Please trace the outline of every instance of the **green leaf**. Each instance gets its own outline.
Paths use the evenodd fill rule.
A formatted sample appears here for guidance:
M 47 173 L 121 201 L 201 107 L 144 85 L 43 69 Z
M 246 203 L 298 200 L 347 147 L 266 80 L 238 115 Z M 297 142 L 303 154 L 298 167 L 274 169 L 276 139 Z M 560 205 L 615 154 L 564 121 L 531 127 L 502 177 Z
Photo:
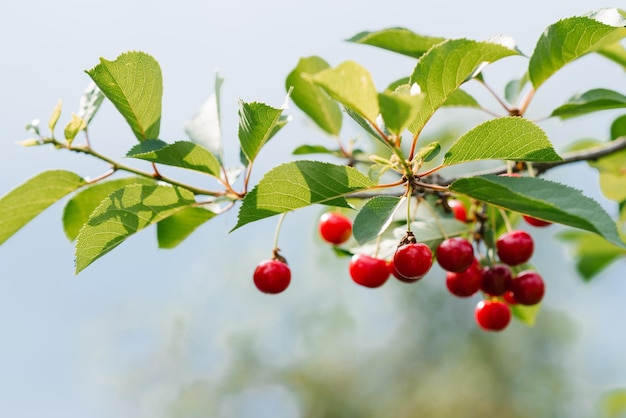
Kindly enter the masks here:
M 159 248 L 163 248 L 170 249 L 176 247 L 201 225 L 216 216 L 216 212 L 200 207 L 187 207 L 179 211 L 157 223 L 157 235 Z
M 101 58 L 100 63 L 90 70 L 86 71 L 103 93 L 114 105 L 126 120 L 139 141 L 158 138 L 160 127 L 162 94 L 163 90 L 161 69 L 157 61 L 151 56 L 145 53 L 133 51 L 122 54 L 112 61 Z
M 585 281 L 591 280 L 612 263 L 626 255 L 626 251 L 622 248 L 616 247 L 597 235 L 586 232 L 572 230 L 560 232 L 556 235 L 559 239 L 568 243 L 572 248 L 573 256 L 576 260 L 576 267 L 578 272 Z
M 620 150 L 609 155 L 593 161 L 589 161 L 589 165 L 597 169 L 599 173 L 600 188 L 605 196 L 609 199 L 619 202 L 626 200 L 626 150 Z
M 379 132 L 379 131 L 375 129 L 373 124 L 371 123 L 358 113 L 350 108 L 345 108 L 346 114 L 352 119 L 368 133 L 374 138 L 383 144 L 389 146 L 388 142 L 384 138 Z
M 538 315 L 541 308 L 542 303 L 538 303 L 530 306 L 521 305 L 519 304 L 515 305 L 511 305 L 512 315 L 526 325 L 531 326 L 531 327 L 535 325 L 537 315 Z
M 146 140 L 132 148 L 127 154 L 127 157 L 131 157 L 165 165 L 174 166 L 205 173 L 215 177 L 219 178 L 221 174 L 221 166 L 215 155 L 201 145 L 186 141 L 179 141 L 169 145 L 162 141 L 158 140 Z
M 441 145 L 436 141 L 428 144 L 420 148 L 417 152 L 414 160 L 421 160 L 424 162 L 430 162 L 440 153 L 441 149 Z
M 529 79 L 529 75 L 526 71 L 523 76 L 519 79 L 511 80 L 505 87 L 505 98 L 510 104 L 516 101 L 523 90 L 530 80 Z
M 396 27 L 373 32 L 366 31 L 359 33 L 347 40 L 349 42 L 370 45 L 415 58 L 419 58 L 434 45 L 444 41 L 446 38 L 419 35 L 407 29 Z
M 614 121 L 611 126 L 610 130 L 611 140 L 613 140 L 617 138 L 622 136 L 626 136 L 626 115 L 623 115 L 614 120 Z
M 293 155 L 319 154 L 326 154 L 338 156 L 341 156 L 341 153 L 337 150 L 333 150 L 323 146 L 319 145 L 302 145 L 293 150 Z
M 0 199 L 0 244 L 3 243 L 21 228 L 50 206 L 68 194 L 85 185 L 84 179 L 72 172 L 60 170 L 44 171 L 11 191 Z
M 555 109 L 551 115 L 564 119 L 584 115 L 593 112 L 610 109 L 626 108 L 626 96 L 614 91 L 606 89 L 593 89 L 581 94 L 576 95 L 571 98 L 564 104 Z
M 578 190 L 565 185 L 544 179 L 528 177 L 513 177 L 488 175 L 459 179 L 450 184 L 450 190 L 487 203 L 544 220 L 596 233 L 616 245 L 625 248 L 626 244 L 619 238 L 615 222 L 597 202 L 585 196 Z
M 248 162 L 253 162 L 261 149 L 287 122 L 286 118 L 281 118 L 283 109 L 273 108 L 265 104 L 256 102 L 248 103 L 241 101 L 239 103 L 239 131 L 238 133 L 242 151 Z
M 518 50 L 492 42 L 481 42 L 463 39 L 447 40 L 435 46 L 422 56 L 411 75 L 410 84 L 417 83 L 426 96 L 416 120 L 411 124 L 410 130 L 414 133 L 420 132 L 426 123 L 438 108 L 442 106 L 459 86 L 475 73 L 477 69 L 485 63 L 491 63 L 508 56 L 519 55 Z
M 561 157 L 555 152 L 544 131 L 531 121 L 518 117 L 502 117 L 485 122 L 472 129 L 453 143 L 444 158 L 443 165 L 450 165 L 470 161 L 496 159 L 518 161 L 560 161 Z
M 604 393 L 600 401 L 600 409 L 602 412 L 601 418 L 623 418 L 626 413 L 626 389 L 615 389 L 608 392 Z
M 351 207 L 344 198 L 348 194 L 371 187 L 375 184 L 366 176 L 354 168 L 341 165 L 312 161 L 296 161 L 279 165 L 266 173 L 256 186 L 245 197 L 239 212 L 238 222 L 234 230 L 248 223 L 317 203 L 345 207 Z
M 72 113 L 72 119 L 66 126 L 64 130 L 64 135 L 67 142 L 71 143 L 79 132 L 87 127 L 87 122 L 76 114 Z
M 192 142 L 201 145 L 213 153 L 220 163 L 223 161 L 223 156 L 222 139 L 220 117 L 220 92 L 221 86 L 224 80 L 216 72 L 215 79 L 215 91 L 203 104 L 196 115 L 185 125 L 185 131 Z
M 53 132 L 56 125 L 60 117 L 62 110 L 62 104 L 63 104 L 62 100 L 59 100 L 56 105 L 50 118 L 48 124 L 48 126 L 51 132 Z M 37 133 L 39 133 L 38 130 L 37 128 Z
M 91 82 L 84 92 L 80 100 L 79 104 L 79 108 L 77 115 L 85 121 L 87 125 L 89 124 L 99 109 L 105 97 L 101 90 L 97 86 L 94 82 Z
M 405 130 L 417 114 L 419 107 L 423 100 L 423 95 L 417 95 L 411 96 L 398 93 L 380 93 L 378 96 L 379 108 L 387 129 L 394 134 L 399 135 Z
M 460 107 L 481 108 L 480 104 L 476 100 L 475 98 L 465 91 L 459 88 L 453 91 L 444 102 L 441 106 L 448 107 Z
M 288 91 L 293 86 L 291 97 L 294 103 L 318 125 L 321 129 L 330 134 L 337 136 L 341 130 L 342 122 L 342 113 L 338 104 L 333 100 L 317 85 L 313 81 L 311 77 L 321 71 L 330 67 L 326 61 L 317 56 L 312 56 L 300 59 L 296 67 L 289 74 L 286 79 L 286 87 Z
M 105 198 L 115 191 L 131 184 L 155 184 L 155 181 L 144 177 L 129 177 L 109 181 L 99 182 L 91 185 L 73 196 L 68 202 L 65 207 L 63 215 L 63 224 L 65 233 L 70 241 L 75 240 L 82 226 L 88 221 L 91 214 L 94 210 Z
M 359 244 L 363 244 L 374 239 L 383 233 L 392 222 L 393 216 L 401 204 L 405 200 L 404 198 L 389 196 L 376 196 L 368 201 L 361 209 L 355 218 L 353 224 L 353 235 Z
M 366 69 L 355 62 L 351 61 L 346 61 L 333 68 L 329 68 L 321 71 L 313 75 L 313 81 L 320 86 L 333 98 L 345 106 L 353 110 L 371 122 L 375 121 L 379 113 L 378 94 L 370 74 Z
M 535 89 L 539 88 L 545 81 L 565 65 L 591 52 L 597 51 L 608 45 L 612 44 L 626 36 L 626 30 L 624 20 L 616 9 L 604 9 L 589 16 L 572 17 L 558 21 L 546 29 L 539 39 L 529 62 L 529 77 Z
M 114 192 L 104 199 L 91 215 L 87 223 L 81 228 L 76 241 L 76 272 L 77 274 L 96 260 L 115 248 L 131 235 L 170 216 L 195 202 L 193 193 L 185 189 L 161 185 L 146 185 L 132 184 Z
M 620 40 L 611 44 L 606 45 L 598 49 L 596 52 L 601 55 L 609 59 L 622 66 L 625 71 L 626 69 L 626 48 L 622 44 Z

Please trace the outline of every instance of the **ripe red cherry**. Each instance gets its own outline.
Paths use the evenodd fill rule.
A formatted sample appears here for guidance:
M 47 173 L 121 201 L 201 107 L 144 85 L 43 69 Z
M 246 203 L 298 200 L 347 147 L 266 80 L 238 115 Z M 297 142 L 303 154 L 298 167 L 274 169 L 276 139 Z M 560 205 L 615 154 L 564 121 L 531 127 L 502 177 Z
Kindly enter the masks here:
M 476 321 L 481 328 L 488 331 L 501 331 L 508 325 L 511 319 L 511 311 L 508 305 L 504 302 L 492 300 L 482 300 L 477 305 L 475 309 L 475 317 Z
M 508 290 L 504 293 L 503 298 L 509 305 L 516 305 L 517 303 L 517 302 L 513 293 L 511 290 Z
M 523 215 L 523 219 L 529 224 L 536 227 L 543 227 L 551 225 L 551 222 L 532 217 L 525 215 Z
M 541 276 L 535 271 L 526 270 L 519 273 L 517 277 L 511 283 L 511 289 L 516 302 L 523 305 L 535 305 L 541 301 L 545 292 L 545 285 Z
M 462 222 L 466 222 L 467 220 L 467 211 L 463 202 L 457 199 L 451 199 L 447 201 L 448 205 L 452 210 L 455 218 L 460 221 Z
M 395 271 L 401 276 L 408 280 L 414 281 L 419 279 L 425 275 L 430 270 L 433 261 L 432 257 L 432 253 L 429 247 L 422 243 L 409 243 L 398 248 L 395 253 L 393 260 Z
M 459 237 L 455 237 L 444 240 L 437 249 L 436 254 L 437 261 L 443 269 L 453 272 L 461 272 L 467 269 L 474 261 L 474 253 L 472 245 L 466 239 Z
M 393 259 L 388 262 L 388 268 L 391 274 L 400 281 L 404 282 L 405 283 L 413 283 L 419 280 L 422 277 L 412 278 L 408 278 L 403 276 L 399 274 L 395 268 L 394 264 Z
M 354 282 L 365 287 L 374 288 L 382 286 L 386 282 L 390 275 L 388 264 L 385 260 L 372 257 L 365 254 L 357 254 L 352 257 L 349 266 L 349 273 Z
M 508 266 L 500 264 L 496 264 L 490 267 L 486 265 L 482 270 L 482 277 L 481 290 L 487 294 L 493 296 L 499 296 L 504 295 L 509 288 L 512 277 L 511 272 Z
M 460 297 L 468 297 L 473 295 L 480 289 L 482 281 L 482 276 L 480 266 L 478 260 L 475 259 L 471 266 L 463 272 L 448 272 L 446 275 L 446 286 L 453 295 Z
M 352 230 L 352 221 L 347 217 L 339 213 L 333 212 L 328 212 L 321 215 L 318 225 L 318 230 L 320 235 L 325 241 L 335 245 L 342 244 L 350 238 Z
M 533 240 L 527 232 L 520 230 L 514 230 L 501 235 L 496 242 L 497 252 L 501 261 L 511 266 L 515 266 L 527 262 L 533 254 L 534 246 Z
M 275 294 L 283 292 L 288 286 L 290 284 L 291 274 L 290 270 L 286 263 L 275 259 L 262 261 L 256 268 L 253 275 L 253 279 L 256 286 L 262 293 Z

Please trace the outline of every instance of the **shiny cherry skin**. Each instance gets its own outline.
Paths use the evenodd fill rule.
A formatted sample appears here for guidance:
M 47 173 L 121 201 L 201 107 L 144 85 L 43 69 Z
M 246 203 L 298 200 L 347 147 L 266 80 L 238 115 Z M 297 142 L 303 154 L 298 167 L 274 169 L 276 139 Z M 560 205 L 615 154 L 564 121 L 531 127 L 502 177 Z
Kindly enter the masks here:
M 287 288 L 290 283 L 291 277 L 291 273 L 287 264 L 279 260 L 273 259 L 269 259 L 261 262 L 256 268 L 253 275 L 253 279 L 256 286 L 261 292 L 271 294 L 277 294 L 282 292 Z
M 471 266 L 463 272 L 447 272 L 446 277 L 446 286 L 450 293 L 458 297 L 470 297 L 480 290 L 482 281 L 482 273 L 478 260 L 474 260 Z
M 429 247 L 422 243 L 410 243 L 400 246 L 395 252 L 393 260 L 395 271 L 401 276 L 408 280 L 414 281 L 423 277 L 430 269 L 433 262 L 432 253 Z
M 321 215 L 318 225 L 318 231 L 323 240 L 334 245 L 338 245 L 344 243 L 350 238 L 352 231 L 352 223 L 351 219 L 342 214 L 335 212 L 328 212 Z
M 390 275 L 390 273 L 387 261 L 364 254 L 357 254 L 352 257 L 349 266 L 349 273 L 354 282 L 360 285 L 371 288 L 376 288 L 381 286 L 386 282 Z
M 388 268 L 391 274 L 392 275 L 397 279 L 402 282 L 407 283 L 413 283 L 418 281 L 421 277 L 422 276 L 415 278 L 409 278 L 405 277 L 398 273 L 396 269 L 394 264 L 393 259 L 388 262 Z
M 511 284 L 512 276 L 510 268 L 508 266 L 501 264 L 496 264 L 492 266 L 485 266 L 482 270 L 482 275 L 481 290 L 485 293 L 492 296 L 502 296 L 509 288 Z
M 514 266 L 522 264 L 528 261 L 532 255 L 534 250 L 534 243 L 531 236 L 527 232 L 520 230 L 514 230 L 503 234 L 497 239 L 496 246 L 499 259 L 503 262 L 511 266 Z
M 511 283 L 511 289 L 516 302 L 522 305 L 535 305 L 541 301 L 545 292 L 545 284 L 542 277 L 537 272 L 528 270 L 519 273 L 515 279 Z
M 458 220 L 462 222 L 467 222 L 467 210 L 463 202 L 457 199 L 450 199 L 447 203 L 452 210 L 454 217 Z
M 483 330 L 490 331 L 500 331 L 506 328 L 511 320 L 511 310 L 507 304 L 501 301 L 491 300 L 482 300 L 477 305 L 475 309 L 475 319 L 477 323 Z
M 523 219 L 530 225 L 537 227 L 545 227 L 551 225 L 552 223 L 548 221 L 546 221 L 536 218 L 525 215 L 523 215 Z
M 436 257 L 439 264 L 444 270 L 452 272 L 461 272 L 467 270 L 474 260 L 474 252 L 471 243 L 465 239 L 460 237 L 453 237 L 445 240 L 440 244 L 436 251 Z

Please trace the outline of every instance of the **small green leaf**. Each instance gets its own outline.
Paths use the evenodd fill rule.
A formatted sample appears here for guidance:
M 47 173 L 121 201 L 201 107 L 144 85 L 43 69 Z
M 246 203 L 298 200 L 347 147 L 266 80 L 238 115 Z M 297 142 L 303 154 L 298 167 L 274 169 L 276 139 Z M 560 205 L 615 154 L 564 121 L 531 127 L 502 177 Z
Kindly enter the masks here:
M 78 273 L 95 261 L 115 248 L 131 235 L 153 224 L 158 222 L 195 203 L 194 194 L 186 189 L 161 185 L 146 185 L 132 184 L 114 192 L 104 199 L 91 215 L 87 223 L 81 228 L 76 241 L 76 273 Z
M 159 248 L 163 248 L 170 249 L 176 247 L 201 225 L 216 216 L 216 213 L 201 207 L 187 207 L 179 211 L 157 223 L 157 235 Z
M 626 255 L 626 250 L 611 244 L 601 237 L 591 233 L 573 230 L 560 232 L 556 236 L 561 240 L 569 244 L 572 248 L 572 254 L 576 261 L 576 267 L 578 272 L 585 281 L 591 280 L 612 263 Z
M 244 198 L 239 213 L 238 222 L 233 230 L 252 222 L 313 204 L 325 204 L 334 206 L 351 207 L 344 198 L 348 194 L 371 187 L 375 184 L 366 176 L 359 171 L 351 167 L 321 162 L 303 160 L 282 164 L 274 168 L 264 175 L 257 185 Z
M 220 163 L 223 161 L 222 135 L 221 131 L 220 112 L 220 92 L 221 86 L 224 80 L 216 72 L 214 92 L 201 107 L 196 115 L 185 125 L 185 131 L 192 142 L 196 143 L 203 146 L 213 153 Z
M 375 121 L 379 113 L 378 94 L 370 74 L 366 69 L 355 62 L 351 61 L 346 61 L 333 68 L 329 68 L 321 71 L 313 75 L 313 81 L 320 86 L 333 98 L 345 106 L 353 110 L 371 122 Z
M 85 185 L 84 179 L 72 172 L 60 170 L 44 171 L 11 191 L 0 199 L 0 244 L 3 243 L 21 228 L 50 206 L 68 194 Z
M 80 100 L 79 109 L 77 115 L 85 121 L 87 125 L 89 124 L 99 109 L 105 97 L 101 90 L 97 86 L 94 82 L 91 82 L 84 92 Z
M 370 45 L 415 58 L 419 58 L 434 45 L 444 41 L 446 38 L 425 36 L 417 34 L 408 29 L 396 27 L 373 32 L 364 31 L 347 40 L 349 42 Z
M 62 111 L 62 107 L 63 101 L 59 100 L 55 107 L 51 116 L 48 123 L 48 126 L 51 132 L 53 132 L 56 125 L 60 117 Z
M 63 215 L 63 224 L 65 233 L 70 242 L 75 240 L 81 228 L 88 220 L 91 214 L 94 210 L 105 198 L 115 191 L 131 184 L 155 184 L 154 180 L 143 177 L 128 177 L 109 181 L 99 182 L 91 185 L 73 196 L 66 204 Z
M 319 145 L 302 145 L 293 150 L 293 155 L 319 154 L 326 154 L 338 156 L 341 156 L 341 153 L 337 150 L 333 150 L 323 146 Z
M 441 145 L 437 142 L 431 142 L 418 150 L 414 159 L 417 160 L 421 160 L 424 162 L 430 162 L 440 153 L 441 149 Z
M 505 89 L 505 98 L 510 104 L 516 101 L 523 90 L 530 80 L 528 72 L 525 72 L 523 76 L 519 79 L 512 80 L 506 84 Z
M 288 91 L 293 86 L 293 90 L 291 97 L 294 103 L 318 125 L 321 129 L 330 134 L 337 136 L 341 130 L 342 122 L 342 113 L 339 105 L 326 94 L 320 87 L 313 83 L 311 77 L 321 71 L 330 67 L 326 61 L 317 56 L 312 56 L 300 59 L 296 67 L 286 78 L 286 87 Z
M 40 135 L 40 129 L 39 127 L 41 122 L 39 119 L 35 119 L 25 126 L 25 131 L 39 135 Z
M 112 61 L 101 58 L 100 63 L 93 68 L 86 71 L 102 92 L 114 105 L 126 120 L 139 141 L 158 138 L 160 127 L 162 94 L 163 90 L 161 69 L 157 61 L 151 56 L 145 53 L 133 51 L 122 54 Z
M 459 88 L 453 91 L 444 102 L 442 105 L 444 107 L 460 107 L 481 108 L 480 104 L 476 100 L 475 98 L 465 91 Z
M 273 108 L 265 104 L 256 102 L 248 103 L 241 101 L 239 103 L 239 133 L 238 133 L 242 151 L 248 163 L 254 161 L 260 150 L 287 122 L 286 118 L 281 118 L 283 109 Z
M 528 177 L 514 177 L 487 175 L 459 179 L 450 184 L 450 190 L 490 204 L 544 220 L 569 226 L 596 233 L 616 245 L 625 248 L 626 244 L 620 239 L 616 227 L 616 223 L 596 201 L 583 195 L 580 191 L 565 185 L 544 179 Z
M 375 129 L 373 124 L 371 123 L 358 113 L 350 108 L 345 108 L 346 114 L 352 119 L 368 133 L 374 138 L 386 146 L 390 145 L 387 142 L 377 129 Z
M 394 214 L 405 199 L 404 198 L 389 196 L 376 196 L 368 201 L 361 209 L 355 218 L 353 224 L 353 235 L 359 244 L 363 244 L 374 239 L 383 233 L 392 222 Z
M 545 132 L 535 124 L 526 119 L 518 117 L 502 117 L 485 122 L 472 129 L 456 141 L 450 148 L 444 158 L 443 165 L 451 165 L 470 161 L 496 159 L 518 161 L 561 161 L 561 157 L 555 152 Z
M 619 202 L 626 200 L 626 150 L 620 150 L 609 155 L 593 161 L 589 161 L 589 165 L 597 169 L 599 173 L 600 187 L 604 195 L 609 199 Z
M 582 94 L 576 95 L 571 98 L 564 104 L 555 109 L 550 116 L 562 118 L 563 119 L 580 116 L 593 112 L 610 109 L 626 108 L 626 96 L 614 91 L 606 89 L 593 89 Z
M 435 46 L 422 56 L 415 67 L 410 80 L 410 84 L 417 83 L 426 96 L 416 120 L 411 124 L 410 129 L 413 133 L 420 132 L 426 123 L 438 108 L 442 106 L 458 87 L 475 73 L 477 69 L 486 63 L 492 63 L 504 57 L 521 54 L 514 48 L 510 48 L 494 42 L 481 42 L 464 39 L 457 39 L 443 42 Z
M 541 303 L 537 303 L 537 304 L 529 306 L 521 305 L 519 304 L 511 306 L 512 315 L 526 325 L 531 327 L 535 325 L 537 315 L 539 314 L 541 307 Z
M 545 81 L 565 65 L 591 52 L 597 51 L 608 45 L 612 44 L 626 36 L 626 29 L 624 20 L 616 9 L 603 9 L 589 16 L 573 17 L 561 20 L 548 27 L 540 37 L 529 62 L 529 77 L 535 89 L 539 88 Z
M 205 148 L 198 144 L 186 141 L 179 141 L 169 145 L 162 141 L 158 140 L 146 140 L 135 146 L 127 153 L 127 157 L 131 157 L 165 165 L 174 166 L 191 170 L 202 172 L 218 178 L 221 176 L 221 166 L 215 155 Z
M 619 137 L 626 136 L 626 115 L 622 115 L 614 120 L 611 126 L 610 130 L 611 140 L 613 140 Z
M 405 130 L 417 114 L 420 105 L 423 99 L 423 95 L 407 95 L 396 93 L 380 93 L 378 96 L 379 108 L 387 129 L 394 134 L 399 135 Z
M 68 143 L 72 143 L 77 134 L 81 131 L 87 127 L 86 121 L 77 115 L 72 112 L 72 119 L 66 126 L 64 130 L 64 134 L 65 138 Z

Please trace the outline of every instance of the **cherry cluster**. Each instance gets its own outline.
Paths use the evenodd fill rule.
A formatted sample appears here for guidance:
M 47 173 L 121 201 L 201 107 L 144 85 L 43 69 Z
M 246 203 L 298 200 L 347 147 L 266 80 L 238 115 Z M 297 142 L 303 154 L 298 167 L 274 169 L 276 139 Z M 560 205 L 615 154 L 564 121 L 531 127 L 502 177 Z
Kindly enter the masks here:
M 416 283 L 429 272 L 435 260 L 446 273 L 446 288 L 455 297 L 466 298 L 481 292 L 483 296 L 475 308 L 475 320 L 482 329 L 490 331 L 500 331 L 507 327 L 512 317 L 511 305 L 535 305 L 542 300 L 546 287 L 541 276 L 535 271 L 521 268 L 530 259 L 535 248 L 531 235 L 522 230 L 514 229 L 499 236 L 495 244 L 497 260 L 491 259 L 475 254 L 474 247 L 468 239 L 461 237 L 450 237 L 443 240 L 436 248 L 434 253 L 428 245 L 418 242 L 412 232 L 408 231 L 399 243 L 392 258 L 388 260 L 362 253 L 354 254 L 349 262 L 349 274 L 354 282 L 364 287 L 375 288 L 382 286 L 392 276 L 404 283 Z M 284 291 L 290 283 L 290 270 L 285 260 L 275 250 L 273 259 L 260 262 L 254 273 L 254 283 L 261 292 L 274 294 Z M 345 243 L 352 235 L 352 220 L 339 212 L 327 212 L 320 217 L 317 230 L 323 240 L 335 246 Z M 467 211 L 461 200 L 451 199 L 446 202 L 457 220 L 467 222 Z M 534 218 L 524 217 L 531 226 L 546 226 L 550 223 Z

